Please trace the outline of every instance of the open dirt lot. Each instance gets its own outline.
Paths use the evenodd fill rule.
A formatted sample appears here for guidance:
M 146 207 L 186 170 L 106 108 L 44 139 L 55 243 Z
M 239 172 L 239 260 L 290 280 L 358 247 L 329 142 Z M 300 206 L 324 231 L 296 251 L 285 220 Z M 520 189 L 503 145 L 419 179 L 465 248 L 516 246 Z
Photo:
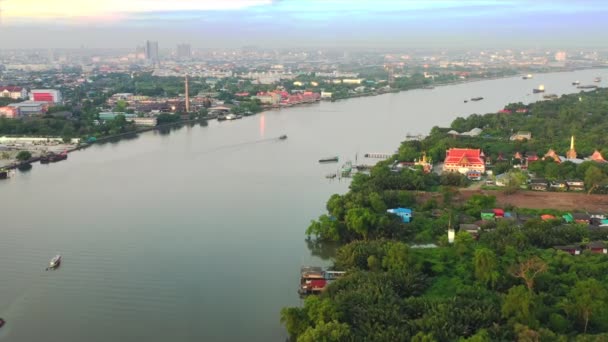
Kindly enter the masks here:
M 595 211 L 608 212 L 608 195 L 588 195 L 584 193 L 550 192 L 522 191 L 509 195 L 505 195 L 502 191 L 494 190 L 461 189 L 459 193 L 454 197 L 453 201 L 462 203 L 469 199 L 473 194 L 494 195 L 497 199 L 497 205 L 501 207 L 512 205 L 519 208 L 542 209 L 573 210 L 582 211 Z M 416 195 L 418 203 L 423 203 L 433 197 L 440 205 L 443 199 L 442 195 L 437 192 L 433 193 L 429 192 L 417 192 Z
M 522 208 L 543 209 L 573 210 L 590 211 L 599 211 L 608 212 L 608 195 L 588 195 L 584 193 L 550 192 L 522 191 L 507 196 L 503 192 L 494 190 L 477 190 L 473 191 L 461 190 L 461 200 L 466 200 L 472 195 L 476 193 L 496 196 L 498 205 L 502 206 L 509 205 Z

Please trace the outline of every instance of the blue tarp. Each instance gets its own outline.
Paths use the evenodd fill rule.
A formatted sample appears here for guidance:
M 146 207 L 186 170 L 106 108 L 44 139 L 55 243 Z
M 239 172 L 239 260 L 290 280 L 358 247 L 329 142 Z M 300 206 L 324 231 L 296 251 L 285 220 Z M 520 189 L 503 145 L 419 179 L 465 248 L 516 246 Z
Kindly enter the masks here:
M 400 216 L 402 218 L 403 222 L 410 222 L 412 217 L 412 210 L 408 208 L 396 208 L 394 209 L 388 209 L 387 212 L 393 214 Z

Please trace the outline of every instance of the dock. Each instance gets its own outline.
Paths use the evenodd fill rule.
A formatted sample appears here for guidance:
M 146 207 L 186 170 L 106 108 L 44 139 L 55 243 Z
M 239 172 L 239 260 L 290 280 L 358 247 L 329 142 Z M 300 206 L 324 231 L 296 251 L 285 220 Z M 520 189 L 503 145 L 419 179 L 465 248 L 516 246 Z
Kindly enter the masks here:
M 366 158 L 385 159 L 391 158 L 393 155 L 394 154 L 382 153 L 367 153 L 363 155 Z

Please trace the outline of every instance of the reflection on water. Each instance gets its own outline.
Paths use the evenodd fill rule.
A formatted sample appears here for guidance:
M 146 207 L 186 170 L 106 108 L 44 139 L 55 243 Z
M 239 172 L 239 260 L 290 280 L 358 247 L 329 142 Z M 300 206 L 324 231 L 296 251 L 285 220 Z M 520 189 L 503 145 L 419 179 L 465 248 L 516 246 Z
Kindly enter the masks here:
M 335 257 L 338 247 L 339 249 L 339 244 L 334 242 L 325 242 L 314 240 L 316 239 L 306 238 L 306 244 L 312 255 L 319 258 L 323 260 L 329 260 Z

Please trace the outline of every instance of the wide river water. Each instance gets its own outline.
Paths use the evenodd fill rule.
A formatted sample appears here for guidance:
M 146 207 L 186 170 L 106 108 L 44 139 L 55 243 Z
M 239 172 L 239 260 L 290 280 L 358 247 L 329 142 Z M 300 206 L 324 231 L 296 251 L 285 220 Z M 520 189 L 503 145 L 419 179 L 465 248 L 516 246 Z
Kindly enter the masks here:
M 309 221 L 322 213 L 329 195 L 347 191 L 347 181 L 328 181 L 324 175 L 335 171 L 344 160 L 360 157 L 367 152 L 393 153 L 407 133 L 427 133 L 434 125 L 447 126 L 456 116 L 494 112 L 511 102 L 532 102 L 542 98 L 531 89 L 543 83 L 549 93 L 561 94 L 579 91 L 571 83 L 591 84 L 596 75 L 608 79 L 608 70 L 587 70 L 572 72 L 535 75 L 531 81 L 518 77 L 438 87 L 432 90 L 418 90 L 273 111 L 231 122 L 214 122 L 162 132 L 143 133 L 134 139 L 96 145 L 69 155 L 68 161 L 47 165 L 36 164 L 32 170 L 0 182 L 0 316 L 8 322 L 0 331 L 0 341 L 92 342 L 123 341 L 284 341 L 286 334 L 279 321 L 281 307 L 301 304 L 296 291 L 300 265 L 328 263 L 310 254 L 303 237 Z M 50 258 L 61 252 L 64 262 L 57 271 L 44 271 Z M 335 155 L 341 156 L 340 164 L 320 165 L 317 159 Z M 484 101 L 464 103 L 464 99 L 482 95 Z M 288 134 L 288 140 L 278 141 L 277 136 Z

